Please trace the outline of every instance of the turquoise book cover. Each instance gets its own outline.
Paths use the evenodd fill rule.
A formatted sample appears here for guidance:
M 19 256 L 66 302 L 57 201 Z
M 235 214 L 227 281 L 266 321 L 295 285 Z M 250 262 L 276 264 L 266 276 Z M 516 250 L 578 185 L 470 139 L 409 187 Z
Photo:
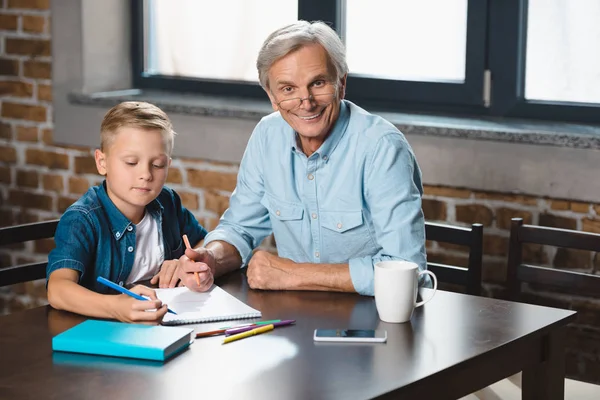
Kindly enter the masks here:
M 192 340 L 193 329 L 177 327 L 154 326 L 95 320 L 87 320 L 53 337 L 52 342 L 52 351 L 57 351 L 143 359 L 159 361 L 164 361 L 187 348 Z

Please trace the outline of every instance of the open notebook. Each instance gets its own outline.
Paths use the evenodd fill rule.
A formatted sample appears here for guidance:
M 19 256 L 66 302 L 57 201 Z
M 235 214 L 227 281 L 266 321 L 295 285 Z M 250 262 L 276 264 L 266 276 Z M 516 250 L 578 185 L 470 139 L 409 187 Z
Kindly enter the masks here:
M 156 289 L 157 297 L 171 309 L 175 311 L 177 315 L 167 313 L 163 320 L 163 325 L 174 325 L 192 323 L 199 323 L 228 320 L 252 318 L 261 318 L 261 312 L 249 306 L 236 298 L 217 286 L 213 285 L 209 291 L 201 293 L 191 291 L 184 287 L 168 289 Z

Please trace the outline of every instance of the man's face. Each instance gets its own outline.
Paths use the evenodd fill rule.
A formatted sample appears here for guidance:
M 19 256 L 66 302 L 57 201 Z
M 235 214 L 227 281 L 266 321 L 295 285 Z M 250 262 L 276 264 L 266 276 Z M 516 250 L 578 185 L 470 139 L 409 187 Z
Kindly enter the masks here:
M 170 161 L 160 130 L 148 130 L 131 127 L 121 127 L 104 152 L 97 150 L 95 155 L 97 168 L 100 174 L 106 176 L 107 192 L 110 198 L 119 210 L 130 220 L 137 224 L 144 214 L 145 207 L 159 195 L 166 180 Z
M 268 74 L 269 84 L 268 94 L 275 111 L 279 111 L 284 120 L 300 135 L 300 140 L 307 139 L 323 142 L 331 130 L 339 115 L 340 107 L 340 102 L 345 93 L 346 75 L 336 83 L 335 70 L 329 64 L 327 54 L 322 46 L 318 44 L 308 44 L 276 61 L 271 67 Z M 304 99 L 300 105 L 290 109 L 290 103 L 294 105 L 294 101 L 285 101 L 294 98 L 300 98 Z

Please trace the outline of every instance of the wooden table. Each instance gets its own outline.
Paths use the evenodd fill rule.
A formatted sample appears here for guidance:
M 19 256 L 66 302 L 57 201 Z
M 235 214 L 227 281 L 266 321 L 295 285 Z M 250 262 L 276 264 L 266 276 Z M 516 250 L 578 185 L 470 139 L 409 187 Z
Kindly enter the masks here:
M 350 294 L 311 292 L 266 292 L 249 290 L 243 273 L 234 273 L 216 282 L 223 288 L 262 312 L 264 319 L 296 319 L 298 324 L 221 346 L 222 337 L 204 338 L 195 341 L 188 350 L 163 365 L 135 360 L 51 352 L 51 337 L 82 321 L 83 317 L 43 307 L 0 317 L 0 399 L 145 399 L 185 399 L 187 395 L 205 399 L 360 399 L 370 398 L 435 399 L 455 399 L 523 370 L 523 399 L 564 399 L 564 325 L 574 318 L 575 312 L 439 291 L 432 301 L 416 311 L 410 324 L 386 324 L 378 319 L 373 298 Z M 388 330 L 387 344 L 325 344 L 312 342 L 314 328 L 375 328 Z M 197 325 L 198 329 L 207 330 L 224 323 Z

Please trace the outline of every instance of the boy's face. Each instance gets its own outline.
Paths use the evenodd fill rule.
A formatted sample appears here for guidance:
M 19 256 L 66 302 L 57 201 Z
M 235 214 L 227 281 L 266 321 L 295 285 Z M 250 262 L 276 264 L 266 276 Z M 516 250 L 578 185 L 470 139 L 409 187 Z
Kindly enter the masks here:
M 106 176 L 107 191 L 110 198 L 119 210 L 134 223 L 139 223 L 144 214 L 145 206 L 157 197 L 160 193 L 166 180 L 171 160 L 168 154 L 160 130 L 148 130 L 132 127 L 122 127 L 116 133 L 110 145 L 104 151 L 96 150 L 95 155 L 96 165 L 99 173 Z

